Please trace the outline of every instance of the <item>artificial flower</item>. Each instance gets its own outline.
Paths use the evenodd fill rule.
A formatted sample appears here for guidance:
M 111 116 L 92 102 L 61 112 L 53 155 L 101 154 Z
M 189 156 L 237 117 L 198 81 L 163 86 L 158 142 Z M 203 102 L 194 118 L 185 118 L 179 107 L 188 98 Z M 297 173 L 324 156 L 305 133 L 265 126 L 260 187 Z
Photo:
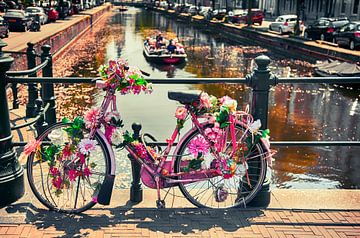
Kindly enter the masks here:
M 113 133 L 111 139 L 112 144 L 114 145 L 118 145 L 122 143 L 123 143 L 124 139 L 122 132 L 118 129 L 116 129 Z
M 58 168 L 54 167 L 50 167 L 49 171 L 52 177 L 53 176 L 54 177 L 60 174 L 60 170 L 59 172 Z
M 208 153 L 209 149 L 209 145 L 208 143 L 202 135 L 200 135 L 191 140 L 191 141 L 188 146 L 188 148 L 191 154 L 193 154 L 196 158 L 200 152 L 202 155 L 206 155 Z
M 77 176 L 77 171 L 74 169 L 70 169 L 68 172 L 68 177 L 70 181 L 75 181 L 75 180 Z
M 261 126 L 261 122 L 258 118 L 257 120 L 253 122 L 253 123 L 248 126 L 249 129 L 251 133 L 257 133 Z
M 72 154 L 72 153 L 71 149 L 70 144 L 68 144 L 63 148 L 62 153 L 62 158 L 66 158 L 71 156 Z
M 83 164 L 85 163 L 85 155 L 79 152 L 77 152 L 76 155 L 79 159 L 80 163 Z
M 92 151 L 96 149 L 96 140 L 87 139 L 83 139 L 79 142 L 78 147 L 78 148 L 80 152 L 81 153 L 85 155 L 89 155 L 91 151 Z
M 208 94 L 204 92 L 202 92 L 200 96 L 200 100 L 202 105 L 203 106 L 208 109 L 210 109 L 212 105 L 211 104 L 210 98 Z
M 40 141 L 38 141 L 34 139 L 34 140 L 29 141 L 25 146 L 24 149 L 24 153 L 27 155 L 31 154 L 31 153 L 36 151 L 39 147 L 40 145 Z
M 57 177 L 52 179 L 52 183 L 55 188 L 60 189 L 63 181 L 61 177 L 59 176 Z
M 85 121 L 85 126 L 90 129 L 90 128 L 94 128 L 96 126 L 98 118 L 100 111 L 100 109 L 98 108 L 92 108 L 86 112 L 84 117 Z
M 48 138 L 50 139 L 52 144 L 57 146 L 61 146 L 65 143 L 64 136 L 66 136 L 66 132 L 64 130 L 60 129 L 54 129 L 56 130 L 52 130 L 51 133 L 48 134 Z
M 107 125 L 105 129 L 105 134 L 104 132 L 105 137 L 110 144 L 112 143 L 112 136 L 114 132 L 116 129 L 116 127 L 115 126 Z
M 111 112 L 107 112 L 104 117 L 105 122 L 109 123 L 113 118 L 116 121 L 121 119 L 119 112 L 115 111 L 109 111 Z
M 176 109 L 175 116 L 176 118 L 180 120 L 185 120 L 187 115 L 187 109 L 184 107 L 179 107 Z
M 227 96 L 225 96 L 220 99 L 221 106 L 226 107 L 228 108 L 230 112 L 236 112 L 237 106 L 237 101 Z
M 92 174 L 88 166 L 86 166 L 83 171 L 84 176 L 88 177 Z

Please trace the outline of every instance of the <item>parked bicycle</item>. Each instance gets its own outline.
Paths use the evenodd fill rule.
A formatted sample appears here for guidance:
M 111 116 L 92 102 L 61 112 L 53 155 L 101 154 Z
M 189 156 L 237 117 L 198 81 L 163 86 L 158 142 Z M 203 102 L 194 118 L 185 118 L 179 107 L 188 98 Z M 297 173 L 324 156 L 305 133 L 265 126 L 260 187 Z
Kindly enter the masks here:
M 128 66 L 124 60 L 115 60 L 99 69 L 101 80 L 95 84 L 106 92 L 100 107 L 89 110 L 83 118 L 78 117 L 71 121 L 66 119 L 50 127 L 24 148 L 28 156 L 27 167 L 28 179 L 32 190 L 41 203 L 52 210 L 70 213 L 81 213 L 98 203 L 109 204 L 115 177 L 115 158 L 112 145 L 125 150 L 141 165 L 141 179 L 146 186 L 157 190 L 157 208 L 165 207 L 165 200 L 161 197 L 160 190 L 177 186 L 186 198 L 193 204 L 199 207 L 220 208 L 243 207 L 253 199 L 261 188 L 266 175 L 267 164 L 271 162 L 273 151 L 270 150 L 268 130 L 260 131 L 261 121 L 254 121 L 248 110 L 237 112 L 237 102 L 226 95 L 219 99 L 200 91 L 180 92 L 168 92 L 169 99 L 177 101 L 183 105 L 177 108 L 175 115 L 177 123 L 173 133 L 167 141 L 168 145 L 164 150 L 154 144 L 155 139 L 152 135 L 145 133 L 138 139 L 128 132 L 122 130 L 123 124 L 116 103 L 116 90 L 123 94 L 144 92 L 149 94 L 152 90 L 151 85 L 144 79 L 142 70 Z M 192 128 L 184 134 L 171 155 L 172 148 L 187 120 L 192 122 Z

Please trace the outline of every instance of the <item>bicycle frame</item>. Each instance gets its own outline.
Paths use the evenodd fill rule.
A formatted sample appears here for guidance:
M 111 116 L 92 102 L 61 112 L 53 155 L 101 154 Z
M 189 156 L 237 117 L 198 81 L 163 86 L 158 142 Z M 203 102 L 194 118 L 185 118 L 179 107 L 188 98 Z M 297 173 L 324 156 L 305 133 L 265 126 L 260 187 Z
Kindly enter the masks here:
M 212 147 L 214 143 L 210 141 L 204 133 L 204 127 L 209 124 L 206 122 L 202 123 L 198 121 L 198 118 L 207 118 L 205 117 L 197 117 L 191 110 L 187 110 L 193 124 L 192 129 L 182 137 L 170 161 L 167 159 L 176 139 L 179 134 L 179 128 L 176 126 L 169 140 L 167 140 L 168 144 L 156 169 L 153 168 L 136 154 L 134 150 L 129 145 L 125 145 L 125 148 L 134 159 L 141 164 L 146 171 L 151 174 L 152 177 L 166 179 L 167 186 L 174 186 L 178 183 L 189 183 L 208 179 L 212 177 L 222 175 L 214 170 L 203 170 L 191 172 L 190 178 L 180 179 L 176 179 L 172 178 L 182 175 L 187 175 L 183 172 L 174 173 L 174 164 L 179 148 L 185 138 L 196 130 L 200 132 Z M 104 133 L 99 129 L 101 125 L 106 125 L 104 117 L 109 108 L 113 111 L 118 112 L 116 102 L 116 97 L 114 88 L 107 91 L 107 92 L 102 103 L 99 118 L 99 124 L 96 128 L 91 130 L 90 136 L 93 136 L 97 132 L 100 136 L 106 142 L 106 146 L 110 153 L 111 172 L 111 176 L 115 176 L 116 167 L 115 156 L 112 146 L 106 141 Z M 229 120 L 230 124 L 229 129 L 233 146 L 232 149 L 231 156 L 237 151 L 237 144 L 235 132 L 235 123 L 238 122 L 235 115 L 230 115 Z M 169 173 L 165 175 L 161 173 L 164 168 L 166 163 L 170 163 L 170 169 Z M 226 146 L 226 139 L 228 135 L 226 133 L 223 137 L 222 147 Z M 217 153 L 213 153 L 218 160 L 222 156 Z M 184 106 L 189 109 L 188 105 Z

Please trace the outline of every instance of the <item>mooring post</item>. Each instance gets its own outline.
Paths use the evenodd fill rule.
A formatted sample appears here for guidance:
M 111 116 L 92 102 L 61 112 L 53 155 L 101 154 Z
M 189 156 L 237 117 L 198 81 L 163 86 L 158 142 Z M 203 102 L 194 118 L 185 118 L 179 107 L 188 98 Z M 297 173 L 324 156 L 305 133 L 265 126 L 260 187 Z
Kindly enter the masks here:
M 35 101 L 38 97 L 38 91 L 37 84 L 35 83 L 28 83 L 28 102 L 26 106 L 26 117 L 30 118 L 31 117 L 35 117 L 36 115 L 36 108 Z M 27 57 L 27 61 L 28 69 L 32 69 L 37 66 L 36 65 L 36 53 L 34 48 L 34 44 L 28 41 L 27 45 L 27 49 L 26 53 Z M 35 77 L 38 75 L 35 73 L 30 75 L 28 76 L 30 77 Z
M 13 147 L 9 113 L 6 90 L 7 81 L 6 78 L 6 72 L 10 69 L 11 65 L 14 60 L 13 58 L 3 53 L 2 48 L 8 45 L 0 39 L 0 195 L 0 207 L 8 205 L 22 197 L 24 193 L 24 175 L 22 166 L 18 162 L 15 151 Z
M 46 121 L 48 124 L 50 126 L 56 123 L 56 107 L 54 91 L 54 87 L 53 83 L 43 83 L 42 86 L 42 94 L 44 105 L 50 104 L 50 108 L 46 111 L 45 116 Z M 50 62 L 43 68 L 42 73 L 43 77 L 53 77 L 52 58 L 52 56 L 50 52 L 51 48 L 49 45 L 44 45 L 40 48 L 42 49 L 41 60 L 43 63 L 47 58 Z
M 276 76 L 272 74 L 269 68 L 269 65 L 271 61 L 270 58 L 264 55 L 261 55 L 255 58 L 255 60 L 257 67 L 252 73 L 246 76 L 247 84 L 252 88 L 251 107 L 251 113 L 255 120 L 260 119 L 261 121 L 261 129 L 263 130 L 268 128 L 268 112 L 269 96 L 270 88 L 276 84 Z M 251 207 L 267 207 L 270 203 L 271 194 L 270 190 L 271 176 L 267 176 L 262 185 L 261 189 L 254 199 L 248 204 Z
M 140 175 L 141 165 L 137 162 L 135 158 L 129 154 L 128 156 L 131 162 L 132 172 L 132 181 L 130 191 L 130 201 L 138 203 L 142 201 L 143 199 L 143 192 L 140 180 Z M 133 133 L 134 131 L 133 138 L 136 140 L 140 140 L 140 132 L 142 127 L 141 124 L 135 123 L 132 124 Z

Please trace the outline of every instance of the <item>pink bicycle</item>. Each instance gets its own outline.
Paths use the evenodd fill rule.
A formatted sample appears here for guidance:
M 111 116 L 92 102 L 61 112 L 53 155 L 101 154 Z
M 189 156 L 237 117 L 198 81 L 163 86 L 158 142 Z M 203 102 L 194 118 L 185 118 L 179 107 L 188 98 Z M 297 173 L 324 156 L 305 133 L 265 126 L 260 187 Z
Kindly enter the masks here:
M 247 111 L 237 111 L 237 102 L 226 96 L 218 99 L 203 92 L 168 92 L 169 99 L 179 101 L 183 106 L 177 108 L 175 115 L 177 123 L 173 133 L 167 141 L 168 145 L 163 151 L 158 146 L 150 146 L 155 139 L 149 134 L 143 134 L 140 139 L 134 138 L 131 133 L 122 131 L 123 124 L 116 105 L 116 90 L 123 94 L 130 93 L 151 92 L 151 85 L 143 77 L 142 71 L 130 67 L 121 59 L 102 66 L 99 70 L 102 81 L 97 81 L 97 86 L 106 92 L 100 107 L 89 110 L 83 118 L 78 117 L 71 121 L 65 119 L 49 128 L 26 146 L 25 151 L 28 155 L 27 167 L 28 177 L 31 189 L 42 204 L 52 210 L 70 213 L 81 213 L 98 203 L 109 204 L 115 176 L 115 158 L 112 145 L 125 149 L 142 166 L 141 177 L 143 184 L 150 188 L 157 189 L 158 199 L 156 203 L 158 208 L 165 208 L 165 203 L 160 194 L 160 189 L 171 188 L 177 185 L 185 197 L 193 204 L 199 207 L 220 208 L 243 207 L 253 199 L 261 188 L 266 174 L 267 164 L 271 162 L 273 152 L 269 149 L 268 130 L 260 131 L 260 122 L 254 120 Z M 174 150 L 171 150 L 186 120 L 192 121 L 192 128 L 184 134 Z

